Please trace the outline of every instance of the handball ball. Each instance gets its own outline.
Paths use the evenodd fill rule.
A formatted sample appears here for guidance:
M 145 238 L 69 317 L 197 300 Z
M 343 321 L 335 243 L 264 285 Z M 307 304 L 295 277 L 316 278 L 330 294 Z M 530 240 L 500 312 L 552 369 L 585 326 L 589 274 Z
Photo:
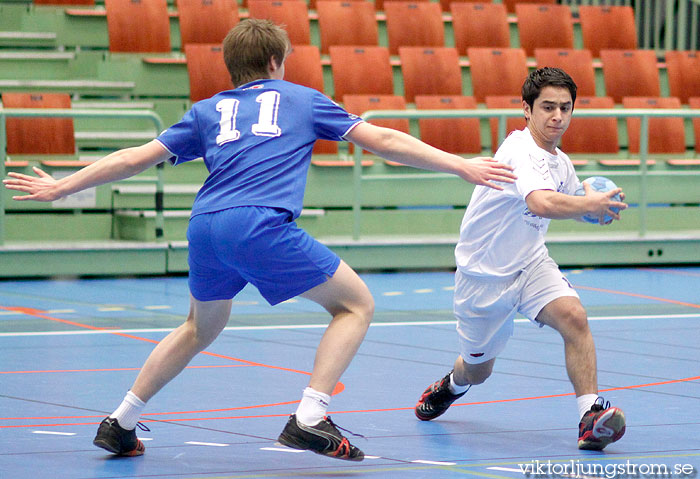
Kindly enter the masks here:
M 593 190 L 600 192 L 606 192 L 618 188 L 616 184 L 611 180 L 605 177 L 599 176 L 595 176 L 586 179 L 582 182 L 589 184 Z M 598 224 L 599 222 L 598 216 L 584 215 L 581 219 L 586 222 L 594 224 Z M 576 191 L 574 195 L 581 196 L 585 196 L 585 191 L 582 184 Z M 610 198 L 615 201 L 622 201 L 619 193 Z M 604 219 L 606 223 L 610 222 L 613 218 L 607 214 Z M 610 209 L 616 213 L 619 213 L 619 208 L 613 208 Z

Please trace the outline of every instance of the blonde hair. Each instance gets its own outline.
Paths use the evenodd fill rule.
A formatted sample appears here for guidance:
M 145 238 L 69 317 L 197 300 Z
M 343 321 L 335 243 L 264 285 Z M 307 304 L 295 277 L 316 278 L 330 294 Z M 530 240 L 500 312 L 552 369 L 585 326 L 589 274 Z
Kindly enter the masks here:
M 230 75 L 234 87 L 259 79 L 269 78 L 268 67 L 271 57 L 280 67 L 290 49 L 290 42 L 286 30 L 269 20 L 257 19 L 247 19 L 238 23 L 234 28 L 230 30 L 223 42 L 223 48 L 224 60 Z

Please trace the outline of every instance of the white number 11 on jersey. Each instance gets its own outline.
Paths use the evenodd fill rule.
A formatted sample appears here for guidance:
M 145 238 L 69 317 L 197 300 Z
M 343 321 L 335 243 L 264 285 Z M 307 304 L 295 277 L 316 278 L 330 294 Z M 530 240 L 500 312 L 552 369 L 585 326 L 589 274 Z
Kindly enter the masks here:
M 260 104 L 258 122 L 252 125 L 251 131 L 254 135 L 259 136 L 275 137 L 281 135 L 281 131 L 277 124 L 277 118 L 280 96 L 279 92 L 275 91 L 266 91 L 256 97 L 256 102 Z M 216 110 L 222 114 L 219 122 L 220 130 L 216 138 L 217 146 L 240 139 L 240 131 L 236 129 L 236 119 L 240 102 L 238 99 L 225 99 L 219 101 L 216 105 Z

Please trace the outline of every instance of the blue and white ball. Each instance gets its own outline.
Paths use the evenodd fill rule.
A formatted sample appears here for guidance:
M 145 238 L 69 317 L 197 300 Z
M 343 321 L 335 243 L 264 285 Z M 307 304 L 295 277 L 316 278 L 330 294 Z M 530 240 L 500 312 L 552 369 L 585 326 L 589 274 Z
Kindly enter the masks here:
M 596 176 L 585 179 L 583 182 L 589 184 L 595 191 L 602 192 L 606 192 L 618 188 L 614 182 L 608 178 L 600 176 Z M 584 215 L 581 219 L 586 222 L 594 224 L 599 224 L 599 217 L 588 215 Z M 581 196 L 585 196 L 585 191 L 582 184 L 576 191 L 574 195 Z M 620 194 L 619 193 L 610 198 L 614 201 L 622 201 Z M 610 222 L 613 218 L 607 214 L 604 219 L 604 223 Z M 609 208 L 616 213 L 620 212 L 618 208 L 613 207 Z

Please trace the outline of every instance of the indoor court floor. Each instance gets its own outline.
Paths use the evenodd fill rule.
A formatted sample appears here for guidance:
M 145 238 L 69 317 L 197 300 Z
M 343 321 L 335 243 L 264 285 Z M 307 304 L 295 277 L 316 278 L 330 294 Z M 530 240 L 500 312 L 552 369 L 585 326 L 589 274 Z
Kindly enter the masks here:
M 138 431 L 146 446 L 145 456 L 121 459 L 91 445 L 98 423 L 118 405 L 154 344 L 182 322 L 189 309 L 185 277 L 1 281 L 0 286 L 0 479 L 81 478 L 378 478 L 665 477 L 700 477 L 700 267 L 657 267 L 564 270 L 587 308 L 597 347 L 600 395 L 626 412 L 627 434 L 603 452 L 579 451 L 576 446 L 578 419 L 575 400 L 565 371 L 562 340 L 554 331 L 520 320 L 489 381 L 472 389 L 435 422 L 420 422 L 412 410 L 423 390 L 450 370 L 458 345 L 451 309 L 453 275 L 449 272 L 362 274 L 376 298 L 376 317 L 359 352 L 337 387 L 329 410 L 334 422 L 364 437 L 349 437 L 368 457 L 362 462 L 341 461 L 276 445 L 276 439 L 306 386 L 315 348 L 329 318 L 317 305 L 299 298 L 270 308 L 253 288 L 246 288 L 235 300 L 231 321 L 220 337 L 149 403 L 142 421 L 151 431 Z

